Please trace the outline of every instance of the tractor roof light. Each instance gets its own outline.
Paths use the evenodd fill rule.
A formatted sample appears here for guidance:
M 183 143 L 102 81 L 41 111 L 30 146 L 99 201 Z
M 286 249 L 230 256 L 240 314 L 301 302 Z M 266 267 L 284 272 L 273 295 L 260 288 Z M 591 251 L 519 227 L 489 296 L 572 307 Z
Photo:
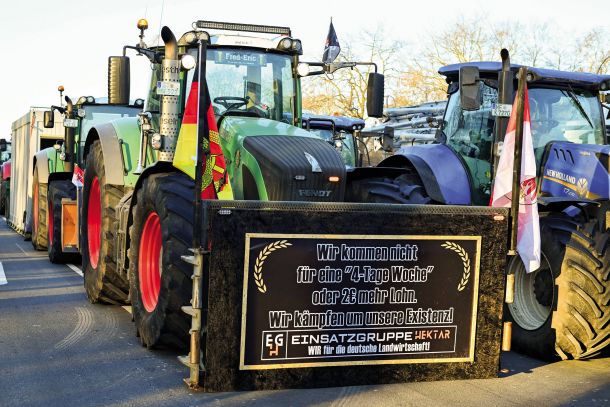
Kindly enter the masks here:
M 302 54 L 302 44 L 300 40 L 296 39 L 294 39 L 292 45 L 292 49 L 297 52 L 297 53 Z
M 251 32 L 267 34 L 274 34 L 288 36 L 292 35 L 289 27 L 270 26 L 262 25 L 246 24 L 222 22 L 200 20 L 193 23 L 193 28 L 200 29 L 212 29 L 228 31 L 234 31 Z
M 94 104 L 95 102 L 95 98 L 92 96 L 87 96 L 86 101 L 90 104 Z
M 81 98 L 80 96 L 76 103 L 78 105 L 82 105 L 86 103 L 87 102 L 87 98 L 85 96 L 81 96 Z
M 283 38 L 283 39 L 279 41 L 278 46 L 279 49 L 285 51 L 292 49 L 293 45 L 293 41 L 291 38 L 287 37 L 288 38 Z
M 139 98 L 135 100 L 134 105 L 140 107 L 144 105 L 144 99 Z
M 140 19 L 139 19 L 137 23 L 137 28 L 141 30 L 146 30 L 148 27 L 148 21 L 144 18 Z

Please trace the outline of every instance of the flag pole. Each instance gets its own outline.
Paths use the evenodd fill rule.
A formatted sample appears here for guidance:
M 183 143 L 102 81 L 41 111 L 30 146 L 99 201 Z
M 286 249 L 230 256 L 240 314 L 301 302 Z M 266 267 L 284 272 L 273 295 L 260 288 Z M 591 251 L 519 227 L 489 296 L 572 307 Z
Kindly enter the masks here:
M 515 132 L 514 155 L 514 160 L 512 184 L 511 211 L 511 231 L 509 251 L 508 255 L 516 255 L 518 228 L 518 219 L 520 198 L 521 190 L 520 186 L 522 154 L 524 119 L 525 93 L 527 74 L 527 67 L 521 67 L 518 72 L 518 85 L 516 97 L 517 103 L 516 126 Z

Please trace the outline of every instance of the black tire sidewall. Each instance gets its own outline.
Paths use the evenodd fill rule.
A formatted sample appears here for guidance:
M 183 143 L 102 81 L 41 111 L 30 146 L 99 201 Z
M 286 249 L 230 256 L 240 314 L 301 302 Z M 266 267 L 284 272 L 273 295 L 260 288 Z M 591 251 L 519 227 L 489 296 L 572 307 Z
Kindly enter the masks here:
M 103 211 L 104 189 L 105 180 L 104 173 L 104 163 L 99 163 L 95 156 L 94 148 L 98 148 L 99 144 L 95 143 L 92 146 L 86 161 L 83 184 L 83 198 L 82 205 L 80 243 L 82 258 L 82 268 L 84 276 L 84 285 L 87 292 L 87 296 L 91 302 L 96 302 L 100 300 L 100 296 L 102 289 L 102 283 L 101 266 L 103 259 L 103 252 L 102 250 L 103 234 L 100 238 L 100 252 L 98 262 L 95 268 L 91 266 L 88 242 L 88 222 L 89 200 L 92 182 L 97 176 L 100 190 L 100 206 L 102 213 L 102 224 L 104 215 Z M 102 234 L 103 226 L 100 232 Z
M 541 250 L 544 261 L 548 261 L 553 277 L 553 298 L 550 313 L 544 324 L 534 330 L 528 330 L 521 327 L 515 320 L 511 314 L 509 306 L 505 304 L 504 308 L 505 320 L 512 322 L 512 345 L 513 349 L 521 353 L 544 360 L 554 360 L 558 358 L 555 352 L 555 332 L 552 328 L 552 324 L 553 312 L 557 309 L 558 293 L 558 288 L 555 281 L 561 272 L 561 267 L 565 252 L 565 246 L 559 241 L 559 237 L 548 228 L 541 224 Z M 522 262 L 518 255 L 508 261 L 509 267 L 512 262 Z
M 142 342 L 147 346 L 167 345 L 182 348 L 188 343 L 188 337 L 182 337 L 183 332 L 176 332 L 176 326 L 169 326 L 169 316 L 171 312 L 174 324 L 176 320 L 176 312 L 179 320 L 189 319 L 179 308 L 183 305 L 187 305 L 192 291 L 192 282 L 176 267 L 190 267 L 181 261 L 180 256 L 186 254 L 186 247 L 176 241 L 176 236 L 171 234 L 177 230 L 176 219 L 170 216 L 169 199 L 163 191 L 162 180 L 164 174 L 155 174 L 144 180 L 135 197 L 136 201 L 133 207 L 133 223 L 130 229 L 129 270 L 130 287 L 133 317 Z M 141 298 L 140 290 L 139 265 L 139 254 L 143 227 L 148 217 L 153 211 L 159 216 L 162 238 L 163 255 L 161 269 L 160 290 L 156 307 L 153 311 L 149 312 L 145 308 Z M 189 293 L 185 304 L 183 296 L 184 293 Z M 184 229 L 187 225 L 179 225 Z

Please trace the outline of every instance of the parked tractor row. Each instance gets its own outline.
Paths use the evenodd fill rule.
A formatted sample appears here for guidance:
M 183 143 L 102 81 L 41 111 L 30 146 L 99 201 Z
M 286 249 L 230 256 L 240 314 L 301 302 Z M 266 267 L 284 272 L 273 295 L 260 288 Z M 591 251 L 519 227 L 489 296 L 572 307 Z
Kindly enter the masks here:
M 477 62 L 445 66 L 438 72 L 448 80 L 448 102 L 433 144 L 405 145 L 376 166 L 368 166 L 365 138 L 379 134 L 366 134 L 362 120 L 302 114 L 301 82 L 305 77 L 370 63 L 301 63 L 302 46 L 288 28 L 198 21 L 178 39 L 167 26 L 160 31 L 164 46 L 150 47 L 143 42 L 147 21 L 139 20 L 140 44 L 123 48 L 123 55 L 108 57 L 108 100 L 84 96 L 44 110 L 34 109 L 14 124 L 10 211 L 6 219 L 18 232 L 29 233 L 35 249 L 48 251 L 51 262 L 81 261 L 87 298 L 93 303 L 131 304 L 138 335 L 146 347 L 167 346 L 191 349 L 190 368 L 203 369 L 197 357 L 205 328 L 199 288 L 204 255 L 209 251 L 202 226 L 202 200 L 333 202 L 433 205 L 488 206 L 510 110 L 519 83 L 528 83 L 538 176 L 538 203 L 541 215 L 543 265 L 539 270 L 527 275 L 518 256 L 507 258 L 508 282 L 514 278 L 514 300 L 506 305 L 505 320 L 513 322 L 513 344 L 519 351 L 542 358 L 585 358 L 596 354 L 610 342 L 610 177 L 608 168 L 610 157 L 600 93 L 610 88 L 610 76 L 527 68 L 527 77 L 518 77 L 519 65 L 511 65 L 505 50 L 501 62 Z M 150 61 L 152 76 L 146 100 L 130 100 L 130 50 Z M 383 108 L 383 75 L 371 71 L 368 78 L 368 117 L 381 117 Z M 259 36 L 236 35 L 237 31 Z

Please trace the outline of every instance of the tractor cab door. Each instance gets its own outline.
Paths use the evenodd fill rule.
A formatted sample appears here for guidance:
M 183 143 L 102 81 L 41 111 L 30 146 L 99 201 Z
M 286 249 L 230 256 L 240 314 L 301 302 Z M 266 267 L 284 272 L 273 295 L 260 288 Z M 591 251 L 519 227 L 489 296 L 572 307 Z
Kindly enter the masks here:
M 492 176 L 491 171 L 492 152 L 495 118 L 492 114 L 492 106 L 498 99 L 498 90 L 480 81 L 481 105 L 478 110 L 467 111 L 461 108 L 459 90 L 450 95 L 445 114 L 442 128 L 447 140 L 446 142 L 462 159 L 468 169 L 472 183 L 473 199 L 474 204 L 488 204 L 490 197 Z

